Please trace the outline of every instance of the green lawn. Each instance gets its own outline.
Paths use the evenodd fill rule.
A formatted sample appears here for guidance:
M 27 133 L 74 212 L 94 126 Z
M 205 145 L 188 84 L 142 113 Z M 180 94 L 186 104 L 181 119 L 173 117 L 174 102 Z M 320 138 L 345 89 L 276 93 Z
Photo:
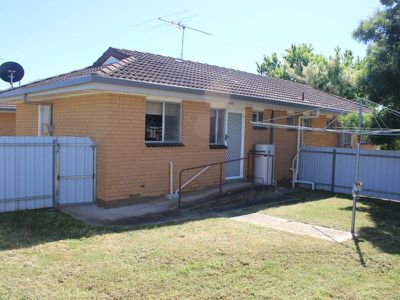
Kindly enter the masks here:
M 252 298 L 313 299 L 317 298 L 370 299 L 398 299 L 400 292 L 400 205 L 367 200 L 359 206 L 361 211 L 358 216 L 362 242 L 356 244 L 352 241 L 341 244 L 295 235 L 234 221 L 227 218 L 207 218 L 200 220 L 164 226 L 135 228 L 103 228 L 88 226 L 54 210 L 35 211 L 0 214 L 0 298 L 85 298 L 102 299 L 147 298 L 159 299 Z M 317 224 L 345 229 L 349 227 L 350 200 L 317 193 L 301 195 L 305 198 L 297 204 L 285 204 L 264 209 L 261 212 Z M 314 197 L 322 200 L 307 201 Z
M 303 200 L 292 204 L 283 206 L 279 205 L 264 209 L 261 212 L 269 215 L 281 217 L 297 221 L 316 224 L 343 230 L 350 231 L 351 223 L 352 199 L 341 196 L 335 196 L 331 194 L 322 192 L 301 192 L 294 195 Z M 378 205 L 377 200 L 365 200 L 361 199 L 357 203 L 356 223 L 358 232 L 362 227 L 375 227 L 373 216 L 370 211 L 377 207 L 376 211 L 383 211 L 382 222 L 386 214 L 391 215 L 391 209 L 392 205 Z

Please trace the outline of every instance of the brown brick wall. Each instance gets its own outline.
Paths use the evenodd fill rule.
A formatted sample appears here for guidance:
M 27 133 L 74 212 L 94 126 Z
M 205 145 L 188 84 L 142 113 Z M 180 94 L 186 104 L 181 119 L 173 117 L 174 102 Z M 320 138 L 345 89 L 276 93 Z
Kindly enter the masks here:
M 321 146 L 330 147 L 336 147 L 337 140 L 336 135 L 336 133 L 311 132 L 305 132 L 304 135 L 304 144 L 307 146 L 316 146 L 323 147 Z M 321 128 L 325 128 L 327 124 L 327 116 L 323 115 L 316 119 L 311 119 L 311 125 L 312 127 Z
M 109 162 L 107 142 L 109 132 L 108 128 L 110 120 L 111 94 L 99 94 L 95 95 L 90 95 L 61 99 L 53 102 L 53 121 L 54 135 L 59 136 L 88 136 L 96 142 L 97 146 L 97 196 L 101 199 L 106 197 L 108 188 L 107 183 Z
M 144 139 L 145 97 L 137 96 L 113 94 L 97 94 L 61 99 L 53 102 L 53 119 L 54 135 L 85 136 L 91 137 L 97 143 L 97 197 L 103 200 L 125 199 L 131 196 L 137 196 L 165 194 L 169 192 L 169 161 L 174 161 L 174 189 L 178 188 L 178 170 L 186 167 L 218 161 L 223 161 L 225 157 L 225 150 L 210 150 L 208 145 L 209 133 L 209 103 L 182 101 L 182 141 L 185 146 L 176 148 L 154 148 L 146 147 Z M 17 108 L 18 130 L 19 135 L 37 135 L 37 106 L 25 104 L 19 104 Z M 211 184 L 216 184 L 219 177 L 219 171 L 218 167 L 213 167 L 198 178 L 187 190 L 199 188 Z
M 16 135 L 21 136 L 34 136 L 38 135 L 38 106 L 30 104 L 16 104 Z
M 111 160 L 109 168 L 110 172 L 107 183 L 109 188 L 106 199 L 122 199 L 134 195 L 157 195 L 169 193 L 169 161 L 174 161 L 174 189 L 178 188 L 178 171 L 183 168 L 218 161 L 225 160 L 225 150 L 210 150 L 208 145 L 209 135 L 209 104 L 198 102 L 182 101 L 182 125 L 181 140 L 185 147 L 168 148 L 146 147 L 144 139 L 145 125 L 145 98 L 134 97 L 125 95 L 114 95 L 112 102 L 110 132 L 108 143 L 109 156 Z M 211 184 L 216 184 L 218 176 L 218 168 L 213 167 L 198 178 L 187 190 L 197 188 Z
M 290 169 L 293 158 L 296 152 L 297 138 L 297 132 L 293 130 L 273 128 L 273 144 L 275 144 L 275 178 L 279 180 L 287 178 L 291 178 L 291 173 Z M 287 124 L 287 119 L 284 117 L 287 115 L 286 111 L 280 110 L 274 110 L 274 118 L 278 118 L 274 122 L 278 124 Z
M 273 142 L 276 146 L 275 163 L 275 176 L 277 180 L 290 179 L 293 173 L 290 170 L 294 156 L 295 156 L 297 147 L 297 130 L 279 129 L 274 127 Z M 332 133 L 327 133 L 305 132 L 304 135 L 304 144 L 307 146 L 315 146 L 336 147 L 336 134 Z M 274 110 L 274 118 L 279 118 L 274 123 L 281 124 L 287 124 L 286 111 L 278 110 Z M 323 115 L 316 119 L 312 119 L 311 124 L 312 127 L 325 128 L 327 118 Z
M 0 112 L 0 136 L 15 136 L 16 132 L 16 113 L 12 113 Z
M 97 197 L 102 200 L 109 200 L 124 199 L 133 196 L 143 196 L 167 194 L 169 190 L 169 161 L 174 161 L 174 190 L 178 187 L 178 173 L 182 168 L 225 160 L 226 150 L 209 150 L 209 126 L 210 104 L 203 102 L 182 100 L 181 109 L 182 121 L 181 140 L 185 147 L 164 148 L 146 147 L 144 142 L 146 100 L 144 96 L 103 93 L 102 94 L 90 95 L 60 99 L 53 102 L 53 119 L 54 135 L 87 136 L 91 137 L 97 144 Z M 296 150 L 296 131 L 274 128 L 274 142 L 276 146 L 276 179 L 291 178 L 290 165 Z M 25 104 L 17 104 L 16 130 L 18 135 L 37 135 L 37 106 Z M 245 107 L 245 154 L 254 147 L 255 143 L 269 143 L 270 129 L 254 129 L 250 124 L 252 107 Z M 219 177 L 219 167 L 212 167 L 192 183 L 187 190 L 200 188 L 209 185 L 217 184 Z M 316 138 L 307 136 L 306 144 L 321 141 L 322 137 Z M 279 111 L 275 110 L 275 118 L 286 116 L 286 111 Z M 313 127 L 322 124 L 326 120 L 313 121 Z M 266 119 L 270 119 L 271 111 L 267 109 L 264 113 Z M 286 117 L 275 121 L 286 125 Z M 244 175 L 247 175 L 247 163 L 244 162 Z M 186 178 L 194 172 L 187 172 Z M 330 140 L 325 143 L 330 144 Z

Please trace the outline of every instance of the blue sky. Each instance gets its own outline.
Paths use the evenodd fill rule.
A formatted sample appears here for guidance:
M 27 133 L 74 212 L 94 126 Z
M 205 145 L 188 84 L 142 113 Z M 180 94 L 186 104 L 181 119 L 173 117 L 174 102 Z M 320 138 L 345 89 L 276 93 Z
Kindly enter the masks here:
M 255 61 L 261 61 L 263 55 L 275 52 L 282 54 L 291 43 L 307 42 L 312 44 L 317 52 L 327 55 L 331 54 L 336 46 L 353 50 L 356 55 L 365 56 L 365 46 L 353 40 L 351 34 L 361 19 L 368 17 L 379 7 L 379 0 L 297 0 L 275 1 L 271 0 L 257 1 L 221 1 L 213 0 L 191 1 L 155 1 L 151 0 L 133 1 L 72 0 L 42 1 L 2 1 L 0 7 L 2 19 L 0 55 L 1 63 L 7 61 L 18 61 L 25 69 L 25 76 L 22 83 L 89 66 L 110 46 L 149 52 L 178 57 L 180 53 L 180 31 L 172 27 L 165 26 L 157 27 L 159 20 L 136 26 L 138 23 L 161 16 L 183 11 L 189 11 L 183 14 L 170 17 L 169 19 L 177 20 L 181 17 L 198 15 L 187 23 L 189 25 L 214 34 L 209 36 L 187 30 L 186 33 L 184 58 L 256 73 Z M 0 82 L 0 89 L 8 87 L 8 83 Z

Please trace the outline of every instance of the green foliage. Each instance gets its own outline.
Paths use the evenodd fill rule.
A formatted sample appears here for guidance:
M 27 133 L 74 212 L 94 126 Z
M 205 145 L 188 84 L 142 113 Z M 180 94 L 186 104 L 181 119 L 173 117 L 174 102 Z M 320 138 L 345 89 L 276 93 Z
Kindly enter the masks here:
M 372 122 L 372 127 L 376 128 L 381 127 L 396 128 L 400 128 L 400 117 L 395 116 L 387 109 L 383 109 L 375 112 L 375 117 Z M 380 145 L 382 150 L 400 150 L 400 138 L 395 138 L 388 136 L 371 136 L 371 141 L 375 144 Z
M 334 55 L 327 57 L 314 53 L 313 47 L 309 44 L 302 43 L 297 45 L 293 44 L 286 50 L 281 61 L 275 52 L 270 56 L 265 56 L 262 62 L 257 64 L 257 70 L 259 74 L 293 81 L 309 85 L 320 90 L 350 99 L 365 97 L 400 112 L 400 0 L 381 0 L 382 8 L 369 18 L 360 22 L 359 27 L 352 33 L 355 39 L 368 45 L 366 59 L 354 58 L 352 51 L 348 50 L 342 51 L 338 46 L 334 51 Z M 400 118 L 394 115 L 387 110 L 374 111 L 375 116 L 372 120 L 371 127 L 377 128 L 381 127 L 400 128 Z M 382 149 L 400 149 L 400 138 L 377 136 L 371 138 L 373 143 L 381 145 Z M 350 115 L 349 120 L 354 116 Z
M 258 73 L 267 75 L 271 77 L 278 78 L 282 78 L 283 76 L 283 71 L 281 62 L 280 62 L 276 53 L 272 53 L 271 57 L 267 56 L 264 56 L 263 62 L 260 64 L 256 63 L 257 65 L 257 71 Z
M 358 127 L 358 114 L 357 112 L 353 112 L 345 115 L 341 115 L 339 118 L 339 123 L 341 128 L 357 129 Z M 373 113 L 363 113 L 362 124 L 362 128 L 364 129 L 368 128 L 372 128 L 373 124 Z
M 400 0 L 381 0 L 383 8 L 375 12 L 373 16 L 361 22 L 358 27 L 352 34 L 355 39 L 368 45 L 367 52 L 366 62 L 358 82 L 360 87 L 373 101 L 381 103 L 396 110 L 400 111 L 400 5 Z M 372 137 L 375 143 L 382 144 L 384 149 L 400 149 L 400 140 L 398 139 L 383 137 Z M 400 128 L 400 118 L 395 116 L 387 111 L 382 111 L 381 116 L 388 127 L 395 128 Z
M 315 54 L 311 44 L 302 43 L 297 45 L 293 44 L 286 50 L 283 56 L 283 61 L 279 60 L 278 56 L 275 52 L 270 56 L 264 56 L 263 61 L 257 64 L 257 70 L 259 74 L 298 82 L 309 85 L 320 90 L 350 99 L 355 99 L 361 95 L 357 85 L 357 81 L 360 73 L 363 69 L 363 61 L 354 58 L 353 54 L 350 50 L 346 50 L 342 53 L 341 49 L 337 47 L 333 56 L 328 58 L 320 54 Z

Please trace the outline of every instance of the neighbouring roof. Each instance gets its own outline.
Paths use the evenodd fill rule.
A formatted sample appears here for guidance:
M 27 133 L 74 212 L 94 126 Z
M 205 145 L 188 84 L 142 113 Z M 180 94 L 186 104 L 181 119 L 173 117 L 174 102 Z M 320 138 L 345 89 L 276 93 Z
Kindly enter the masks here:
M 16 110 L 16 106 L 12 104 L 10 104 L 0 103 L 0 112 L 15 112 Z
M 90 75 L 97 77 L 112 79 L 121 79 L 135 83 L 148 83 L 157 85 L 161 87 L 175 87 L 180 88 L 248 97 L 260 103 L 264 100 L 275 101 L 291 104 L 297 104 L 337 110 L 352 111 L 357 108 L 356 104 L 343 98 L 323 92 L 306 85 L 285 80 L 272 78 L 242 71 L 165 56 L 110 47 L 91 67 L 78 70 L 30 83 L 13 90 L 44 86 Z M 103 65 L 111 56 L 120 61 L 114 63 Z

